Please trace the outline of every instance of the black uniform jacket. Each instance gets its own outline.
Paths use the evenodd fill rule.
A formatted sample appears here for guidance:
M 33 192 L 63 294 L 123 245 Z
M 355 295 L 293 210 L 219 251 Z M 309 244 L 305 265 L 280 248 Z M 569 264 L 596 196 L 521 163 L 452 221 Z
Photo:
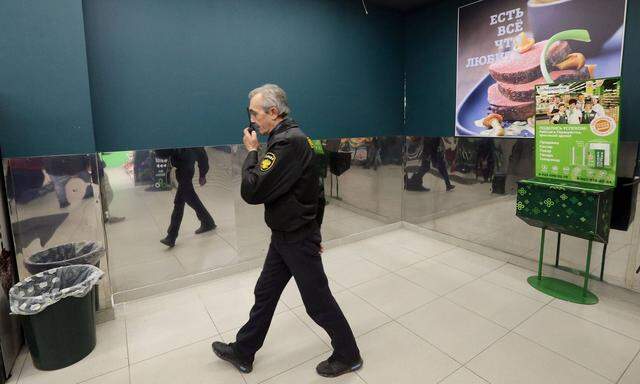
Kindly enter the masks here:
M 250 151 L 243 165 L 241 191 L 242 198 L 249 204 L 265 204 L 265 223 L 275 232 L 294 232 L 311 226 L 318 221 L 319 185 L 318 176 L 315 166 L 315 154 L 310 140 L 302 131 L 297 123 L 290 119 L 285 119 L 270 133 L 265 154 L 260 158 L 257 151 Z

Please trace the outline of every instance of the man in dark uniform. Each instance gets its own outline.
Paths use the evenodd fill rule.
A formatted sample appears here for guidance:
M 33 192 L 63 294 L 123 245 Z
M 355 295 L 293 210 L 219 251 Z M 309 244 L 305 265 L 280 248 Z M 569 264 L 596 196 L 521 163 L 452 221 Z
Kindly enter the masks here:
M 200 147 L 198 148 L 192 148 L 174 149 L 164 153 L 156 151 L 164 156 L 170 157 L 172 166 L 176 168 L 176 179 L 178 183 L 178 187 L 174 201 L 174 208 L 171 217 L 171 222 L 167 232 L 167 236 L 160 241 L 169 247 L 174 247 L 184 213 L 185 202 L 196 212 L 197 217 L 201 223 L 200 228 L 194 233 L 199 234 L 210 231 L 216 228 L 215 222 L 197 195 L 193 185 L 193 178 L 195 174 L 195 163 L 198 162 L 199 176 L 199 184 L 202 186 L 206 184 L 206 175 L 209 169 L 209 162 L 208 157 L 204 148 Z
M 288 118 L 289 110 L 285 92 L 279 86 L 268 84 L 254 90 L 249 94 L 251 121 L 261 133 L 269 136 L 265 155 L 260 158 L 258 153 L 259 143 L 255 132 L 245 128 L 243 142 L 249 152 L 243 166 L 241 192 L 242 197 L 248 204 L 265 204 L 265 221 L 272 231 L 271 243 L 262 271 L 255 288 L 255 303 L 250 312 L 250 319 L 238 332 L 235 342 L 230 344 L 214 342 L 212 347 L 217 356 L 231 363 L 243 373 L 251 372 L 255 353 L 260 349 L 264 341 L 281 294 L 291 277 L 294 277 L 309 316 L 329 334 L 334 351 L 329 358 L 318 365 L 316 371 L 322 376 L 333 377 L 357 370 L 362 366 L 362 360 L 352 330 L 330 291 L 321 258 L 322 249 L 318 210 L 319 192 L 318 172 L 315 168 L 315 155 L 312 142 L 301 130 L 296 122 Z
M 451 191 L 456 187 L 450 182 L 450 178 L 446 168 L 446 162 L 443 154 L 440 150 L 440 144 L 442 139 L 439 137 L 423 137 L 423 149 L 421 155 L 421 164 L 419 169 L 408 178 L 405 184 L 405 189 L 411 191 L 421 191 L 428 192 L 430 189 L 423 186 L 423 178 L 430 169 L 433 164 L 444 179 L 447 192 Z

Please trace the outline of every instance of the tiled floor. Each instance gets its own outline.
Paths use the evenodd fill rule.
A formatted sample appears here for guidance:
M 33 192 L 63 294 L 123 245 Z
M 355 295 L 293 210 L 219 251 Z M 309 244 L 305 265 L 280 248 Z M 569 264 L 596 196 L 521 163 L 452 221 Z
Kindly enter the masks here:
M 296 384 L 315 383 L 368 384 L 437 383 L 450 384 L 603 383 L 640 384 L 640 305 L 629 301 L 637 297 L 608 287 L 598 290 L 601 302 L 594 306 L 580 306 L 551 299 L 530 288 L 525 279 L 532 272 L 402 229 L 326 251 L 323 257 L 334 295 L 351 323 L 365 362 L 362 370 L 332 381 L 315 375 L 315 365 L 330 354 L 329 339 L 323 331 L 309 319 L 294 285 L 289 285 L 284 292 L 264 347 L 257 355 L 253 374 L 242 375 L 213 355 L 210 345 L 213 340 L 233 340 L 238 328 L 246 321 L 252 301 L 252 290 L 260 270 L 253 270 L 160 296 L 117 305 L 117 320 L 98 326 L 98 347 L 88 358 L 69 368 L 53 372 L 37 372 L 26 353 L 21 356 L 12 383 L 161 384 L 242 383 Z
M 533 260 L 538 260 L 540 241 L 540 229 L 530 226 L 515 215 L 515 195 L 507 196 L 493 195 L 492 201 L 476 204 L 468 209 L 423 222 L 416 222 L 421 226 L 442 233 Z M 605 281 L 618 286 L 628 286 L 629 280 L 633 280 L 632 284 L 640 291 L 640 275 L 634 274 L 638 264 L 636 260 L 637 244 L 634 240 L 640 232 L 639 224 L 635 221 L 627 231 L 611 230 L 607 249 L 604 275 Z M 583 270 L 588 241 L 582 239 L 565 235 L 561 237 L 560 252 L 560 261 L 561 265 Z M 597 277 L 600 273 L 603 248 L 603 243 L 593 242 L 591 272 Z M 557 244 L 557 233 L 548 231 L 545 246 L 545 260 L 555 259 Z M 444 197 L 455 201 L 459 197 L 458 192 L 463 192 L 461 188 L 452 193 L 441 193 Z M 423 197 L 422 203 L 429 206 L 430 202 Z M 412 203 L 408 196 L 408 204 Z

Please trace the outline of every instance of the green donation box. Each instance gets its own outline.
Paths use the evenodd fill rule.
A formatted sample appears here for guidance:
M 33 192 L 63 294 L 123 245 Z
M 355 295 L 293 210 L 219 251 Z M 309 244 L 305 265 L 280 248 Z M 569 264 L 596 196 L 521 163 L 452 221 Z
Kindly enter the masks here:
M 517 197 L 517 216 L 530 225 L 581 238 L 606 243 L 609 235 L 613 192 L 613 188 L 596 185 L 581 184 L 550 179 L 535 178 L 518 182 Z
M 538 290 L 557 298 L 581 304 L 595 304 L 599 299 L 588 290 L 591 260 L 592 241 L 605 243 L 605 252 L 609 236 L 614 189 L 616 182 L 617 157 L 619 136 L 619 122 L 620 78 L 611 78 L 559 84 L 536 85 L 535 160 L 535 178 L 518 182 L 516 206 L 516 215 L 530 225 L 542 229 L 537 275 L 528 278 L 529 284 Z M 546 229 L 558 232 L 558 243 L 556 255 L 557 268 L 560 246 L 560 233 L 588 240 L 584 271 L 577 272 L 585 277 L 581 287 L 563 280 L 542 276 L 545 235 Z

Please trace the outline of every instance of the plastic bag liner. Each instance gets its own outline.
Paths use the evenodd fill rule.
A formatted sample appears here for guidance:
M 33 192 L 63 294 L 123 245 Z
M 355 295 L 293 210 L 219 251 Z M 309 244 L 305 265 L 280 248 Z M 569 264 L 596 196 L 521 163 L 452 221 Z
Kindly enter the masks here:
M 13 286 L 9 292 L 10 307 L 12 314 L 23 315 L 34 315 L 41 312 L 49 306 L 67 297 L 83 297 L 87 295 L 102 277 L 104 272 L 92 265 L 71 265 L 48 270 L 29 277 Z
M 97 265 L 99 261 L 106 251 L 101 242 L 88 241 L 69 243 L 46 249 L 36 253 L 26 258 L 24 262 L 26 268 L 30 273 L 34 275 L 43 271 L 62 266 L 81 264 Z

